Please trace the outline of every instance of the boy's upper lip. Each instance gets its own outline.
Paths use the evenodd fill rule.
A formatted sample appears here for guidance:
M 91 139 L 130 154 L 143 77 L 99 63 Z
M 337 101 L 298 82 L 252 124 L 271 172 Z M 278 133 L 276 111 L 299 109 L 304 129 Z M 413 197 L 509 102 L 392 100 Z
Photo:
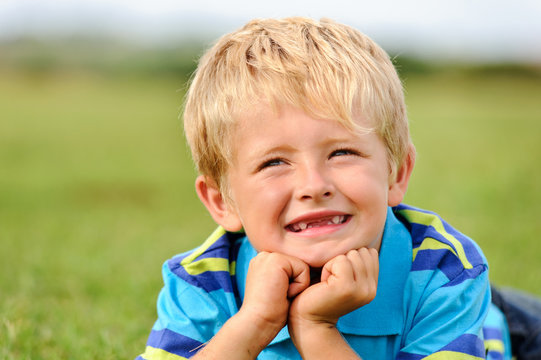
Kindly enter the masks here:
M 286 224 L 286 227 L 301 222 L 309 223 L 310 222 L 314 222 L 325 218 L 337 216 L 346 216 L 350 214 L 341 211 L 331 210 L 319 210 L 321 211 L 316 211 L 304 214 L 295 218 L 291 221 Z

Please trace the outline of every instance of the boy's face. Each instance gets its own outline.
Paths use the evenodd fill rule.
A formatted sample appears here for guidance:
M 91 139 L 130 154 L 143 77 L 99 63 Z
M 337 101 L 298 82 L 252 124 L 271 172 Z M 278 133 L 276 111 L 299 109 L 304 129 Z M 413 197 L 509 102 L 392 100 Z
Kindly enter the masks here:
M 228 182 L 231 198 L 227 204 L 229 220 L 223 223 L 227 230 L 235 230 L 242 225 L 254 248 L 259 251 L 277 252 L 297 257 L 313 267 L 320 267 L 335 256 L 363 247 L 372 247 L 379 250 L 388 207 L 402 202 L 403 191 L 391 180 L 386 148 L 379 136 L 374 133 L 364 134 L 354 134 L 336 121 L 316 119 L 293 107 L 283 107 L 277 115 L 268 107 L 253 115 L 246 115 L 240 119 L 233 140 L 233 163 L 228 173 Z M 372 126 L 360 119 L 360 126 L 368 127 Z

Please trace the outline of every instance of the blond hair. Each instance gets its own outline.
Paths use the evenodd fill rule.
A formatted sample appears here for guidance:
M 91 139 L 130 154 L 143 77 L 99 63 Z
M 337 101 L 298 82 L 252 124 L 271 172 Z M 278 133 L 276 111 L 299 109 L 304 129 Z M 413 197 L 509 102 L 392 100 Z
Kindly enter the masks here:
M 211 177 L 223 191 L 227 172 L 232 160 L 232 132 L 238 116 L 263 103 L 271 104 L 275 108 L 285 104 L 300 108 L 312 117 L 337 120 L 352 130 L 360 129 L 354 119 L 361 113 L 374 126 L 370 130 L 381 136 L 387 148 L 391 174 L 400 168 L 410 145 L 410 139 L 402 86 L 395 69 L 389 57 L 379 46 L 366 36 L 348 26 L 326 19 L 318 22 L 307 18 L 294 17 L 282 19 L 259 19 L 251 21 L 242 28 L 219 39 L 217 43 L 202 56 L 186 97 L 184 116 L 184 130 L 199 173 Z

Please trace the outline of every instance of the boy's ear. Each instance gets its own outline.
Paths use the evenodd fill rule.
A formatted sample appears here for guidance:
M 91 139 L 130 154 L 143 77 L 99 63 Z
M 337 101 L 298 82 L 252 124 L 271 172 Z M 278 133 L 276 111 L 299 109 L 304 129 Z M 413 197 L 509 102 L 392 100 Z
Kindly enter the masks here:
M 389 206 L 396 206 L 400 204 L 403 200 L 406 193 L 411 175 L 415 162 L 415 147 L 410 144 L 410 148 L 402 165 L 400 169 L 399 168 L 394 181 L 389 184 L 388 203 Z
M 237 213 L 226 200 L 213 180 L 206 176 L 202 175 L 197 177 L 195 184 L 196 191 L 201 201 L 205 206 L 216 223 L 220 225 L 228 231 L 233 232 L 239 231 L 243 228 L 240 218 Z

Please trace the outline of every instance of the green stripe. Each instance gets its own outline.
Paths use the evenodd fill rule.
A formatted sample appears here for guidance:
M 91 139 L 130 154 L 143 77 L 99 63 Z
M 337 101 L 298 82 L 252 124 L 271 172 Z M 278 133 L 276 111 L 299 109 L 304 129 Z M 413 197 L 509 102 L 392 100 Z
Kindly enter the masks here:
M 194 276 L 203 273 L 207 271 L 225 271 L 230 272 L 229 264 L 230 266 L 229 259 L 221 258 L 206 258 L 201 260 L 192 262 L 183 266 L 187 273 Z M 231 271 L 234 276 L 234 264 L 231 264 Z
M 233 277 L 235 274 L 236 264 L 233 260 L 230 264 L 229 259 L 212 257 L 196 260 L 200 256 L 206 251 L 219 239 L 227 232 L 220 226 L 207 238 L 203 244 L 196 249 L 188 256 L 181 261 L 181 264 L 188 274 L 194 276 L 209 271 L 224 271 L 229 272 Z
M 222 236 L 226 233 L 225 229 L 220 226 L 205 240 L 205 241 L 202 245 L 195 249 L 193 253 L 188 256 L 181 261 L 181 265 L 185 266 L 192 262 L 201 255 L 213 244 Z
M 428 237 L 424 239 L 423 240 L 423 241 L 419 247 L 414 249 L 413 250 L 413 261 L 414 261 L 417 255 L 418 251 L 425 250 L 441 250 L 443 249 L 451 251 L 454 255 L 458 257 L 458 255 L 453 248 L 449 245 L 438 240 L 433 238 Z
M 141 355 L 142 358 L 146 360 L 187 360 L 187 358 L 176 355 L 172 353 L 170 353 L 162 349 L 156 348 L 149 346 L 147 346 L 144 354 Z
M 486 350 L 502 353 L 504 353 L 504 345 L 502 341 L 500 340 L 495 339 L 491 339 L 489 340 L 485 340 L 484 342 Z
M 435 353 L 424 358 L 422 359 L 429 360 L 454 360 L 452 359 L 461 360 L 483 360 L 483 358 L 463 353 L 459 352 L 451 351 L 441 351 L 436 353 Z

